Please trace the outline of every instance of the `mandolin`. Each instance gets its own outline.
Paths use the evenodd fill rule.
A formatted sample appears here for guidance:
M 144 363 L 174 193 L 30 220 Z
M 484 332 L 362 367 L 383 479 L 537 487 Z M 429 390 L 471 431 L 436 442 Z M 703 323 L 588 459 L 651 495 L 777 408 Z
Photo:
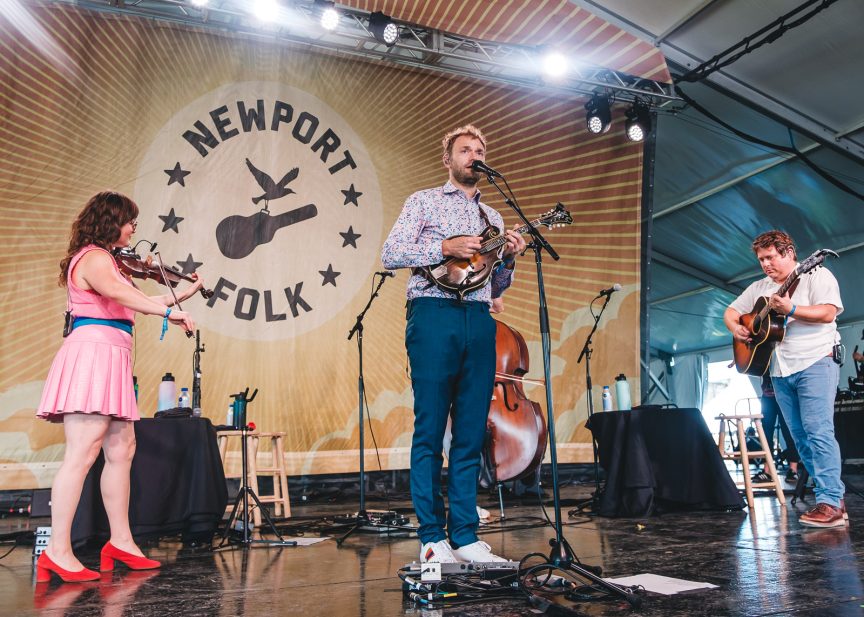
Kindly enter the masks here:
M 763 296 L 757 299 L 751 312 L 740 316 L 739 323 L 747 328 L 751 334 L 750 343 L 733 339 L 733 349 L 734 361 L 738 372 L 755 376 L 762 376 L 767 371 L 774 348 L 785 337 L 785 317 L 768 308 L 768 297 Z M 785 295 L 799 279 L 801 275 L 809 272 L 822 265 L 827 256 L 838 257 L 837 253 L 827 249 L 819 249 L 797 266 L 775 293 L 780 296 Z
M 506 236 L 495 227 L 489 224 L 480 235 L 482 239 L 480 250 L 468 259 L 449 257 L 436 264 L 420 267 L 416 270 L 431 283 L 446 292 L 455 293 L 461 301 L 465 294 L 485 286 L 489 280 L 493 271 L 502 261 L 503 250 L 506 243 Z M 572 216 L 559 202 L 554 208 L 542 216 L 516 229 L 517 233 L 524 234 L 531 229 L 543 225 L 549 228 L 572 224 Z

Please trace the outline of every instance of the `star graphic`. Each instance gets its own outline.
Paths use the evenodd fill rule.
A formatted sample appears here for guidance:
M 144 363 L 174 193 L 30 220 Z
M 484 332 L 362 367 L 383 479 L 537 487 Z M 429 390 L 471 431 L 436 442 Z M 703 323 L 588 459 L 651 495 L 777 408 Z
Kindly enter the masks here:
M 322 285 L 323 286 L 329 283 L 336 287 L 336 279 L 341 273 L 333 270 L 332 264 L 328 264 L 327 270 L 318 272 L 323 276 Z
M 357 198 L 363 194 L 362 192 L 356 191 L 353 182 L 347 190 L 340 190 L 345 196 L 345 200 L 343 205 L 347 205 L 352 202 L 354 205 L 359 207 L 359 202 L 358 204 Z
M 185 218 L 176 216 L 174 209 L 172 207 L 168 215 L 160 215 L 158 216 L 164 223 L 162 231 L 163 233 L 170 229 L 172 229 L 175 233 L 179 233 L 178 224 Z
M 353 226 L 349 226 L 348 232 L 338 232 L 343 238 L 343 248 L 350 244 L 353 248 L 357 249 L 356 240 L 362 235 L 354 233 Z
M 185 187 L 185 176 L 189 175 L 191 172 L 182 169 L 179 162 L 177 162 L 174 168 L 168 170 L 164 170 L 165 173 L 169 175 L 168 186 L 176 182 L 180 184 L 183 187 Z
M 177 261 L 176 264 L 182 268 L 182 274 L 187 275 L 196 272 L 197 268 L 203 264 L 203 262 L 195 262 L 191 254 L 188 254 L 187 258 L 183 261 Z

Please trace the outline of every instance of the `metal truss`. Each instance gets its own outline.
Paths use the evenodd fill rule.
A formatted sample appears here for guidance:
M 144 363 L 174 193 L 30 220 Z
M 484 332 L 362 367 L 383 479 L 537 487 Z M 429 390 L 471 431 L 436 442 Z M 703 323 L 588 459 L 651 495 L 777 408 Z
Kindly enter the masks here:
M 369 30 L 369 13 L 336 5 L 340 15 L 338 27 L 330 32 L 320 26 L 320 12 L 326 3 L 309 0 L 282 0 L 278 19 L 271 23 L 262 23 L 249 11 L 253 0 L 212 0 L 203 7 L 194 6 L 190 0 L 46 0 L 50 4 L 69 4 L 90 10 L 127 14 L 207 28 L 225 30 L 263 39 L 279 41 L 334 52 L 340 55 L 379 60 L 456 75 L 468 76 L 549 92 L 575 93 L 586 95 L 601 92 L 612 94 L 617 101 L 631 102 L 637 98 L 658 108 L 679 100 L 671 85 L 596 66 L 571 66 L 566 77 L 554 81 L 542 78 L 540 68 L 547 48 L 483 41 L 394 20 L 400 30 L 396 45 L 388 46 L 376 39 Z

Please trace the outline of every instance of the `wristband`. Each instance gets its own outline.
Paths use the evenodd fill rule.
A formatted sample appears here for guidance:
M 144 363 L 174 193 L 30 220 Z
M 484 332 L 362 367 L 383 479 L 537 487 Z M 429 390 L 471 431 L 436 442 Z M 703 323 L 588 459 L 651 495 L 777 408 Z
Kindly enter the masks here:
M 787 314 L 787 317 L 794 315 L 795 312 L 797 308 L 797 305 L 793 304 L 792 307 L 791 311 Z
M 164 339 L 164 336 L 167 331 L 168 327 L 168 318 L 172 311 L 171 307 L 167 307 L 165 313 L 163 317 L 162 329 L 160 337 L 160 341 Z

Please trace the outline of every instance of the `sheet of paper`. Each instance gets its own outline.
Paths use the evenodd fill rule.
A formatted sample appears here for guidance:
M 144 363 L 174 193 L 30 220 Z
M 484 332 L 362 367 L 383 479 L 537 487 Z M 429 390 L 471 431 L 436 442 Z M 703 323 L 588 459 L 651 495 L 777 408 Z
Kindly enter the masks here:
M 297 542 L 297 546 L 309 546 L 332 538 L 328 537 L 287 537 L 287 536 L 283 538 L 287 541 L 293 541 Z
M 683 580 L 649 573 L 644 573 L 626 577 L 614 578 L 608 578 L 604 580 L 623 586 L 632 586 L 641 585 L 647 591 L 667 595 L 672 595 L 677 593 L 699 589 L 704 589 L 717 588 L 718 586 L 709 583 Z

